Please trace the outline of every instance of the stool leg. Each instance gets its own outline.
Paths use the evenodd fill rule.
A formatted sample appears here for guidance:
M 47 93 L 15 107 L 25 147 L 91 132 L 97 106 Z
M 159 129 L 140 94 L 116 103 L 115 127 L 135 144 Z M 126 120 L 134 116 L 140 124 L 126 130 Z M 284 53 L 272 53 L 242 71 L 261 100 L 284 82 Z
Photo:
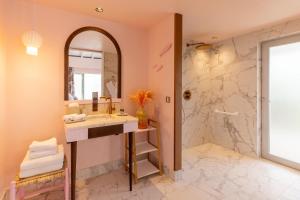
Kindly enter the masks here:
M 65 200 L 69 200 L 69 171 L 67 167 L 65 170 L 65 189 L 64 187 L 65 195 Z
M 16 182 L 14 181 L 12 181 L 10 185 L 10 192 L 9 199 L 12 200 L 16 200 Z
M 18 191 L 19 196 L 18 194 L 19 197 L 19 200 L 24 200 L 25 198 L 25 192 L 23 188 L 20 188 L 19 193 Z

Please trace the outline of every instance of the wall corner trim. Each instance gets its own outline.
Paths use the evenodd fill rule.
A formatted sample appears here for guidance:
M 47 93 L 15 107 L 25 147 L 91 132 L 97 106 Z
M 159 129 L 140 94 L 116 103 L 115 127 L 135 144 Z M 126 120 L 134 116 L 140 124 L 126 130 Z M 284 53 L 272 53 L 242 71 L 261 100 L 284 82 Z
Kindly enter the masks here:
M 174 167 L 174 171 L 177 171 L 182 169 L 182 20 L 183 16 L 181 14 L 175 13 L 174 16 L 174 113 Z

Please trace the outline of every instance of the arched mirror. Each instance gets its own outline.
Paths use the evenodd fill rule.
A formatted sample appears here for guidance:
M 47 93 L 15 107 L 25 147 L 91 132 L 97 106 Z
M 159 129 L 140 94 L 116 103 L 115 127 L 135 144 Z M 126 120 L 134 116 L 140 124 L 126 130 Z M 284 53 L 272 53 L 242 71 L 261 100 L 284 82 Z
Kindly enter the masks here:
M 73 32 L 69 37 L 65 45 L 65 63 L 64 100 L 92 100 L 93 93 L 97 92 L 99 97 L 103 96 L 115 98 L 121 98 L 121 52 L 118 44 L 114 37 L 105 30 L 95 27 L 83 27 Z

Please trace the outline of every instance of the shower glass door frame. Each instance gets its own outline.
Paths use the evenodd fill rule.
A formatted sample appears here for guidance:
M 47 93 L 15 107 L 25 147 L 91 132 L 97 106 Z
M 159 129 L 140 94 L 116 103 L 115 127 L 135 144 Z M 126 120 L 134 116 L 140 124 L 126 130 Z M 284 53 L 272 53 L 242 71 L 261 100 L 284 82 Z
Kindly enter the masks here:
M 300 34 L 296 35 L 288 36 L 286 37 L 272 40 L 263 42 L 261 44 L 262 71 L 262 84 L 261 82 L 262 90 L 262 114 L 261 112 L 262 120 L 262 157 L 267 159 L 290 167 L 295 168 L 300 170 L 300 163 L 293 161 L 282 156 L 275 155 L 271 153 L 270 146 L 270 118 L 271 120 L 270 113 L 271 109 L 270 108 L 271 103 L 270 98 L 270 48 L 275 47 L 297 43 L 300 45 Z M 296 85 L 294 86 L 300 89 L 300 85 Z M 294 92 L 300 91 L 294 88 Z M 283 73 L 282 76 L 286 76 Z M 282 117 L 287 117 L 283 115 Z M 300 54 L 299 57 L 300 60 Z M 300 140 L 299 143 L 300 146 Z M 300 119 L 299 122 L 300 124 Z

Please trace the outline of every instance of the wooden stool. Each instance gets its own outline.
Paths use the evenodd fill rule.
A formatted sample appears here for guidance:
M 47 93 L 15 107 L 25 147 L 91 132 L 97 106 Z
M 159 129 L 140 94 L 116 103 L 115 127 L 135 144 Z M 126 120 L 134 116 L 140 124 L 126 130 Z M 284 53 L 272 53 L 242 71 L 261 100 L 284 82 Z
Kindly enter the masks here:
M 16 180 L 11 182 L 10 187 L 10 198 L 8 199 L 13 200 L 20 199 L 20 200 L 32 198 L 46 192 L 53 191 L 63 188 L 64 188 L 65 198 L 65 200 L 69 200 L 69 174 L 65 159 L 64 165 L 62 169 L 51 172 L 46 173 L 26 178 L 19 178 L 19 176 L 16 177 Z M 49 187 L 43 187 L 33 192 L 28 193 L 26 194 L 25 190 L 21 187 L 29 186 L 35 184 L 41 184 L 47 181 L 53 181 L 60 178 L 64 176 L 64 183 L 57 185 L 56 185 Z

